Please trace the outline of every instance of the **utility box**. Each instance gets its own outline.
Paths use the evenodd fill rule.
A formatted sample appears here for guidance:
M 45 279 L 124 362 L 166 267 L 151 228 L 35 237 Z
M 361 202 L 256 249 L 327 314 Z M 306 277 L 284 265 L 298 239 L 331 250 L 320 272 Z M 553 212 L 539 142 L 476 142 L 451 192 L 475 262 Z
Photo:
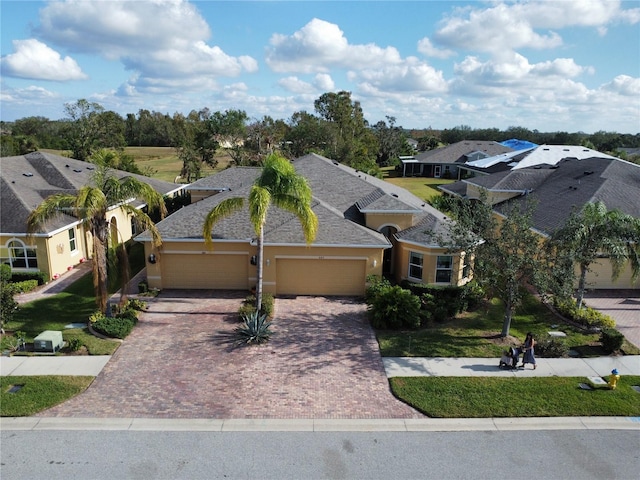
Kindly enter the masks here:
M 53 331 L 47 330 L 38 335 L 34 340 L 34 352 L 47 352 L 54 353 L 63 347 L 63 339 L 61 331 Z

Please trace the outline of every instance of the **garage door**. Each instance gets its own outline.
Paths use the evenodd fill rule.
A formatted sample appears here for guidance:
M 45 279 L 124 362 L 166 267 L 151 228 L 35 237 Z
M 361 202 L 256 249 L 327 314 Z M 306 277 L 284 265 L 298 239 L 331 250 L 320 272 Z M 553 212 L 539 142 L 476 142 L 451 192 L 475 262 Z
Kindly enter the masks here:
M 277 259 L 277 280 L 276 289 L 278 294 L 299 295 L 363 295 L 365 288 L 365 260 L 312 259 Z
M 248 289 L 248 267 L 249 261 L 247 255 L 235 255 L 215 254 L 211 255 L 167 254 L 161 257 L 162 283 L 164 288 L 207 289 Z

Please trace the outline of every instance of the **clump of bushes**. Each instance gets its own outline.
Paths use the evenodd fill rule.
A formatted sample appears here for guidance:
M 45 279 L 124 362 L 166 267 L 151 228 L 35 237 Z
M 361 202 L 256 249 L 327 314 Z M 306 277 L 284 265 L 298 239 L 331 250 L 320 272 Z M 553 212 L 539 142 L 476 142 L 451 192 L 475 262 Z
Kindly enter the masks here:
M 613 328 L 603 328 L 600 335 L 600 341 L 604 350 L 609 353 L 612 353 L 621 350 L 624 340 L 624 335 L 618 331 Z
M 91 315 L 89 320 L 93 329 L 102 334 L 109 337 L 123 339 L 129 335 L 137 323 L 139 310 L 134 307 L 139 306 L 138 301 L 130 300 L 123 306 L 112 306 L 112 316 L 107 316 L 101 312 L 97 312 Z
M 420 312 L 421 303 L 420 299 L 408 290 L 396 285 L 382 287 L 375 295 L 369 296 L 369 311 L 373 327 L 380 329 L 392 329 L 417 328 L 421 325 Z
M 23 293 L 32 291 L 36 289 L 39 285 L 38 280 L 34 279 L 29 280 L 25 280 L 17 282 L 12 282 L 11 287 L 14 293 Z
M 546 334 L 539 336 L 536 340 L 535 351 L 537 356 L 545 358 L 559 358 L 568 356 L 569 348 L 565 342 L 565 341 L 557 337 L 552 337 Z
M 41 285 L 45 284 L 48 280 L 47 274 L 43 272 L 40 271 L 36 272 L 13 272 L 11 276 L 11 282 L 16 283 L 25 281 L 34 280 L 37 282 L 37 285 Z
M 257 300 L 255 295 L 248 295 L 244 300 L 238 311 L 241 320 L 244 320 L 245 316 L 253 314 L 256 310 L 255 304 Z M 267 293 L 263 293 L 262 298 L 262 303 L 260 313 L 265 315 L 269 318 L 273 316 L 275 300 L 272 294 Z
M 575 299 L 571 298 L 564 299 L 554 298 L 554 307 L 563 316 L 589 329 L 602 328 L 615 328 L 615 322 L 612 317 L 609 316 L 589 307 L 583 306 L 579 310 Z
M 469 309 L 476 308 L 480 303 L 484 297 L 484 293 L 480 287 L 473 281 L 468 284 L 460 287 L 456 286 L 440 286 L 415 283 L 403 281 L 401 285 L 420 298 L 422 307 L 423 320 L 432 320 L 438 322 L 443 322 L 454 317 L 458 314 Z

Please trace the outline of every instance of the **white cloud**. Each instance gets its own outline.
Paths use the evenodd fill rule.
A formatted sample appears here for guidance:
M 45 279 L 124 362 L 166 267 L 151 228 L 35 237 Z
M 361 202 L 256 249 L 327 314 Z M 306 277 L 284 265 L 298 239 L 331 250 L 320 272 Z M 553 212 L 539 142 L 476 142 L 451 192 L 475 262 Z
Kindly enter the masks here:
M 635 103 L 640 105 L 640 82 L 640 78 L 635 78 L 625 75 L 618 75 L 613 80 L 602 87 L 604 90 L 626 96 L 635 97 Z
M 234 77 L 244 73 L 252 73 L 258 70 L 257 61 L 249 56 L 229 56 L 220 47 L 207 44 L 211 33 L 208 25 L 195 6 L 184 0 L 127 1 L 119 0 L 101 1 L 67 0 L 59 2 L 52 2 L 40 11 L 40 25 L 36 31 L 44 38 L 75 51 L 98 54 L 108 59 L 121 61 L 126 68 L 135 72 L 129 81 L 118 90 L 123 94 L 133 94 L 133 89 L 138 92 L 160 93 L 173 89 L 205 90 L 215 84 L 215 77 Z
M 462 8 L 455 10 L 453 15 L 445 19 L 432 37 L 436 44 L 446 47 L 475 51 L 497 52 L 525 48 L 546 49 L 559 47 L 564 42 L 559 34 L 549 29 L 560 29 L 570 27 L 595 27 L 601 35 L 605 32 L 608 25 L 621 21 L 633 24 L 640 21 L 640 9 L 631 9 L 623 10 L 618 0 L 573 0 L 567 1 L 522 2 L 510 3 L 501 2 L 494 4 L 489 8 Z
M 432 57 L 436 58 L 445 59 L 455 55 L 455 51 L 448 49 L 440 49 L 434 46 L 427 36 L 419 41 L 417 47 L 418 51 L 428 57 Z
M 379 69 L 367 69 L 356 72 L 350 72 L 349 77 L 352 81 L 360 82 L 360 87 L 372 92 L 377 90 L 391 92 L 420 92 L 424 94 L 438 94 L 446 92 L 447 84 L 441 72 L 413 57 L 409 57 L 402 64 L 394 65 Z
M 280 79 L 277 84 L 287 91 L 293 93 L 310 93 L 316 90 L 314 88 L 310 83 L 301 80 L 295 76 L 291 76 Z
M 291 35 L 274 34 L 270 40 L 270 45 L 267 49 L 266 62 L 275 72 L 298 72 L 303 73 L 326 72 L 332 67 L 345 68 L 357 68 L 378 67 L 400 62 L 400 53 L 393 47 L 381 48 L 374 44 L 358 45 L 350 45 L 344 34 L 337 25 L 315 18 L 302 28 Z
M 0 61 L 2 74 L 6 76 L 38 80 L 63 81 L 88 79 L 75 60 L 68 56 L 62 58 L 60 54 L 43 43 L 35 39 L 13 40 L 15 53 L 4 56 Z
M 313 83 L 316 88 L 324 92 L 329 91 L 333 91 L 335 88 L 335 83 L 332 78 L 329 74 L 320 73 L 316 75 Z

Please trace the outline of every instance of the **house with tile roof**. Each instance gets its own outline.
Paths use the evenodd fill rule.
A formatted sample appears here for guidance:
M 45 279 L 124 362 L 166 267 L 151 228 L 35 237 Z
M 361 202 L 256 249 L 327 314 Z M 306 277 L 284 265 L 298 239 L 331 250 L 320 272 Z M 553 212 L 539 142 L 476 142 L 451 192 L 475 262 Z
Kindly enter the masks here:
M 484 189 L 493 207 L 495 214 L 503 217 L 515 206 L 524 208 L 526 202 L 532 202 L 534 208 L 532 214 L 532 228 L 542 236 L 548 237 L 564 225 L 572 213 L 579 210 L 587 203 L 603 201 L 609 211 L 615 209 L 640 219 L 640 165 L 635 164 L 596 152 L 598 156 L 591 156 L 584 158 L 568 157 L 553 163 L 543 163 L 515 168 L 490 175 L 483 175 L 438 187 L 446 193 L 463 198 L 478 199 Z M 587 281 L 592 288 L 633 288 L 630 268 L 625 269 L 617 281 L 611 281 L 611 265 L 604 258 L 589 274 Z
M 92 236 L 76 217 L 64 213 L 51 220 L 38 231 L 27 236 L 27 220 L 33 209 L 49 196 L 58 193 L 75 193 L 82 187 L 90 184 L 95 168 L 93 164 L 45 152 L 35 152 L 24 155 L 0 158 L 0 262 L 10 265 L 14 272 L 45 272 L 49 279 L 53 279 L 92 255 Z M 114 204 L 107 214 L 111 230 L 112 242 L 127 241 L 137 233 L 129 215 Z M 113 174 L 120 179 L 131 175 L 150 185 L 162 195 L 172 195 L 183 189 L 184 185 L 178 185 L 123 171 L 113 170 Z M 137 208 L 144 208 L 144 204 L 136 199 L 130 199 Z
M 464 140 L 447 146 L 423 152 L 415 156 L 401 159 L 403 176 L 420 176 L 438 178 L 460 178 L 459 167 L 469 162 L 513 151 L 512 148 L 493 141 Z
M 264 259 L 263 286 L 265 292 L 281 295 L 363 295 L 368 275 L 392 275 L 398 280 L 447 285 L 460 285 L 469 280 L 464 255 L 451 253 L 437 243 L 436 237 L 447 232 L 448 218 L 406 190 L 316 154 L 310 154 L 292 161 L 297 173 L 306 178 L 312 190 L 312 207 L 319 223 L 316 239 L 311 245 L 307 245 L 296 216 L 274 206 L 270 207 L 264 232 Z M 145 244 L 145 258 L 154 255 L 155 264 L 147 263 L 147 281 L 152 288 L 223 289 L 249 289 L 256 285 L 257 270 L 255 263 L 257 248 L 254 229 L 249 221 L 248 209 L 241 210 L 221 220 L 212 230 L 213 248 L 207 248 L 202 233 L 205 216 L 216 205 L 225 199 L 237 196 L 247 198 L 250 188 L 260 172 L 260 168 L 234 167 L 197 181 L 187 187 L 192 197 L 192 203 L 157 224 L 164 243 L 160 249 L 153 249 L 150 235 L 146 232 L 135 238 Z

